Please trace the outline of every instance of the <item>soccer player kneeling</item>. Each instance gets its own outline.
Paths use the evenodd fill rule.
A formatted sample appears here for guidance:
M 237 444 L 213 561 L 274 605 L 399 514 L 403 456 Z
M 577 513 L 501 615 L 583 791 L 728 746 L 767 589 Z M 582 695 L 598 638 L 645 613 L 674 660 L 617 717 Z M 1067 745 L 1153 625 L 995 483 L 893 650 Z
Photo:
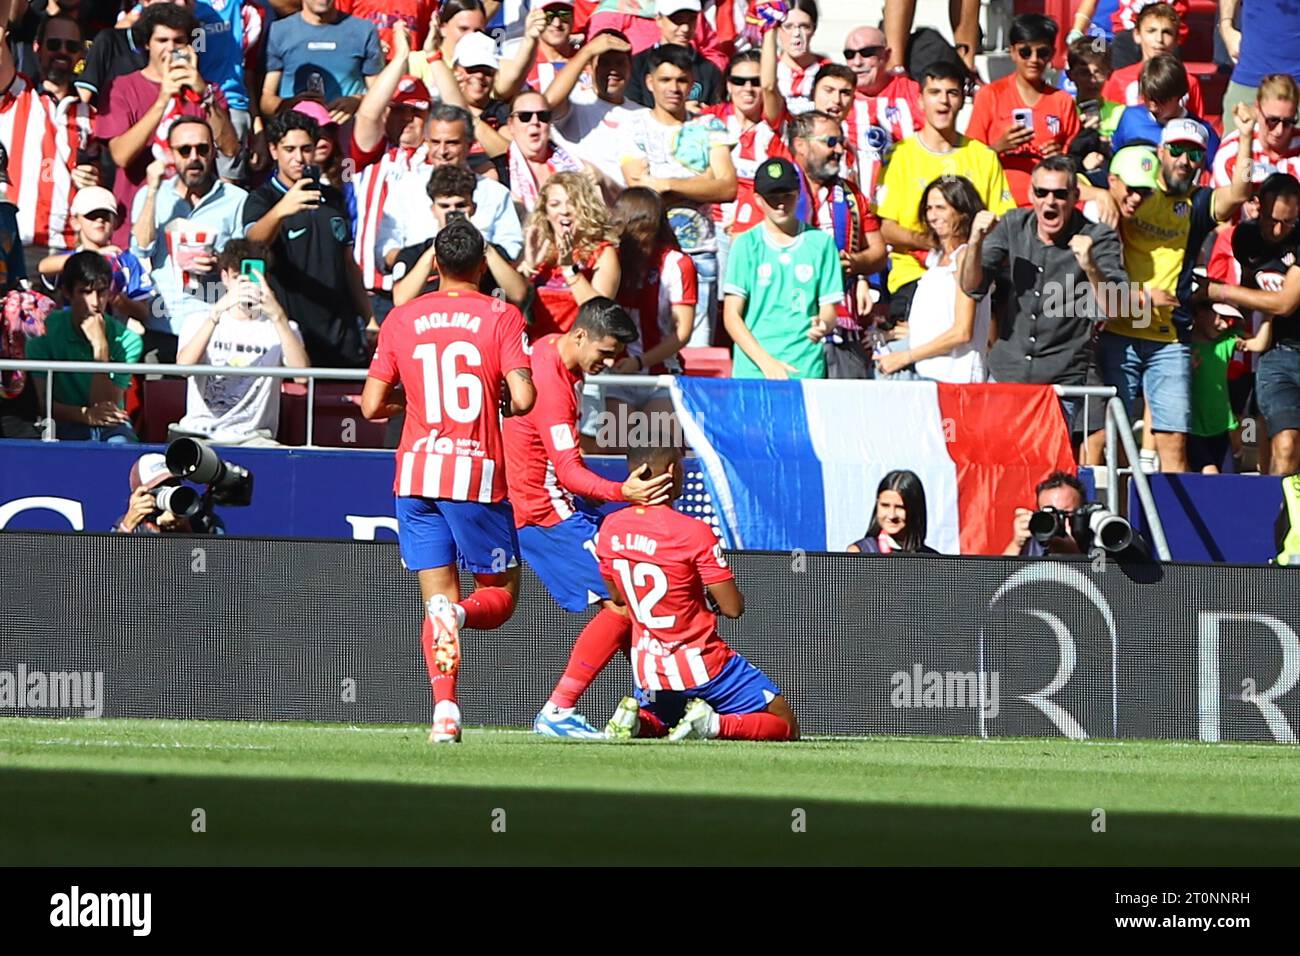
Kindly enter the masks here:
M 795 740 L 800 736 L 795 716 L 779 689 L 763 672 L 728 646 L 718 632 L 716 618 L 706 602 L 706 591 L 723 615 L 738 619 L 745 605 L 714 532 L 703 522 L 664 505 L 630 506 L 607 517 L 599 530 L 597 553 L 613 602 L 633 619 L 631 659 L 637 694 L 622 699 L 605 732 L 612 738 L 668 736 L 672 741 L 691 737 L 756 740 Z M 673 499 L 682 493 L 683 473 L 680 448 L 652 447 L 629 449 L 628 460 L 633 474 L 648 464 L 652 475 L 671 474 Z

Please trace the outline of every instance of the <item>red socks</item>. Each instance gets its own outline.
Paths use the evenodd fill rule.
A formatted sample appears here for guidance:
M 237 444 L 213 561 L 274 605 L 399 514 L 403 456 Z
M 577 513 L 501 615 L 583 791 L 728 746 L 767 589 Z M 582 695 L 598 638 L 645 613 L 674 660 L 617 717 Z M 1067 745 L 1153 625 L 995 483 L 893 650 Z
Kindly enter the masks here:
M 585 627 L 576 640 L 564 673 L 550 697 L 550 702 L 561 708 L 573 707 L 585 691 L 619 650 L 629 651 L 632 628 L 630 618 L 604 607 Z
M 465 613 L 465 626 L 476 629 L 489 630 L 502 626 L 512 615 L 514 608 L 514 601 L 509 591 L 502 587 L 484 587 L 476 590 L 458 602 Z
M 781 741 L 790 739 L 791 731 L 790 726 L 781 718 L 766 711 L 747 714 L 720 715 L 720 725 L 718 739 L 762 740 L 772 740 Z
M 669 731 L 667 725 L 654 713 L 641 707 L 639 711 L 639 729 L 636 737 L 643 738 L 658 738 L 665 737 Z
M 443 674 L 437 667 L 434 658 L 433 633 L 432 623 L 426 614 L 421 631 L 420 643 L 430 681 L 435 705 L 445 700 L 456 702 L 456 677 Z

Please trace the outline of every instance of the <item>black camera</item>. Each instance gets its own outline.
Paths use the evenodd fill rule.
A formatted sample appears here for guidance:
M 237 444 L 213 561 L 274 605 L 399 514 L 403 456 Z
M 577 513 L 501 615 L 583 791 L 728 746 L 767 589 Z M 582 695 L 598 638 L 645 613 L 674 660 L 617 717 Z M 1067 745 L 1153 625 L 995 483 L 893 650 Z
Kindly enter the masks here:
M 253 491 L 253 475 L 247 468 L 223 460 L 207 443 L 193 438 L 179 438 L 169 444 L 165 453 L 166 465 L 173 475 L 208 487 L 203 497 L 205 502 L 235 506 L 250 505 Z
M 1107 552 L 1119 552 L 1129 547 L 1133 541 L 1133 531 L 1129 522 L 1098 503 L 1091 503 L 1074 510 L 1064 510 L 1048 507 L 1034 512 L 1029 521 L 1030 535 L 1041 544 L 1046 545 L 1052 538 L 1071 536 L 1083 551 L 1087 551 L 1093 543 Z

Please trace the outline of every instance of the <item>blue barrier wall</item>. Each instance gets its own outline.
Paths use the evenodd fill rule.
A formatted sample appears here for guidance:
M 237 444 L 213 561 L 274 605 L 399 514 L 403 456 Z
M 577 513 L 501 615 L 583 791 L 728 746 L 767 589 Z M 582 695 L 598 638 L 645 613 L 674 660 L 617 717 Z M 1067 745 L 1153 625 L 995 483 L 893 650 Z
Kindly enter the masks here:
M 1282 502 L 1280 478 L 1251 475 L 1149 475 L 1155 501 L 1174 560 L 1188 562 L 1265 563 L 1278 552 L 1274 542 L 1274 525 Z M 1145 531 L 1135 487 L 1129 486 L 1129 515 L 1136 530 Z
M 394 464 L 392 451 L 221 448 L 220 454 L 254 472 L 253 504 L 244 508 L 217 508 L 230 534 L 270 537 L 334 538 L 361 540 L 396 539 L 392 488 Z M 129 493 L 129 470 L 138 456 L 149 451 L 163 452 L 165 446 L 143 445 L 119 446 L 77 442 L 13 441 L 0 441 L 0 530 L 109 531 L 125 511 Z M 709 520 L 713 514 L 694 459 L 686 459 L 687 479 L 678 509 Z M 627 477 L 626 464 L 621 458 L 587 458 L 589 466 L 604 477 L 620 481 Z

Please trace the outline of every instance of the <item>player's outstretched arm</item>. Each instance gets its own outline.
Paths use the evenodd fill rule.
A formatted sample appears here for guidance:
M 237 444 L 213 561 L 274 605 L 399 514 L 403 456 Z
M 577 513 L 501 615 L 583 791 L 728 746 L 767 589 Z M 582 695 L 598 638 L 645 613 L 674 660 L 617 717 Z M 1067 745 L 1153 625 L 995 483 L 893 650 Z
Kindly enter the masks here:
M 744 612 L 744 596 L 732 578 L 724 581 L 707 585 L 708 592 L 720 613 L 729 618 L 734 619 L 739 618 Z

